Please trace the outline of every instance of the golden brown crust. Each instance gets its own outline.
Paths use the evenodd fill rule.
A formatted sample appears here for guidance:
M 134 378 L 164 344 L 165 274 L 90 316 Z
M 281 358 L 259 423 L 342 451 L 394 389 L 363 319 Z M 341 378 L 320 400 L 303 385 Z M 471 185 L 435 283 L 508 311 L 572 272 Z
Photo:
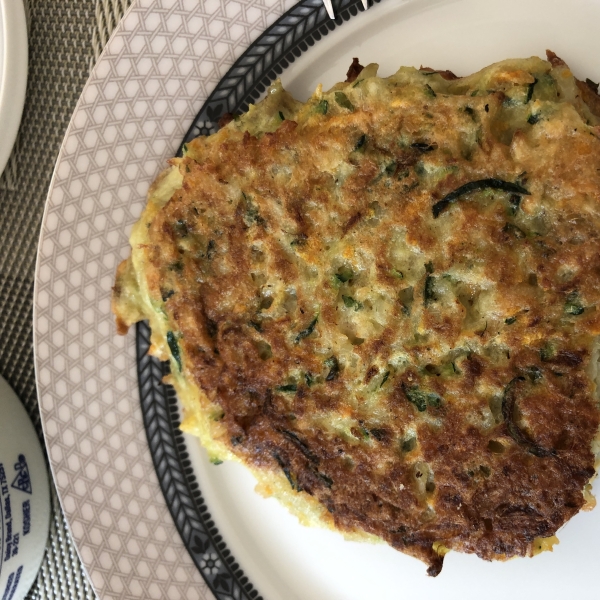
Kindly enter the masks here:
M 598 85 L 589 79 L 583 80 L 575 79 L 576 84 L 579 91 L 584 102 L 595 116 L 600 117 L 600 97 L 598 94 Z M 546 52 L 549 61 L 553 67 L 567 67 L 566 63 L 552 51 L 548 50 Z
M 546 50 L 546 55 L 549 62 L 550 62 L 553 67 L 557 67 L 564 66 L 567 64 L 551 50 Z
M 119 305 L 123 296 L 126 292 L 123 280 L 125 272 L 128 267 L 128 261 L 124 260 L 117 266 L 116 281 L 115 285 L 112 289 L 111 306 L 112 311 L 115 315 L 116 319 L 116 329 L 118 335 L 125 335 L 129 329 L 129 325 L 124 317 L 123 312 Z
M 358 58 L 355 57 L 348 70 L 346 74 L 346 82 L 350 83 L 355 81 L 364 68 L 360 63 Z
M 219 128 L 223 128 L 235 119 L 235 115 L 233 113 L 227 112 L 226 112 L 219 118 L 218 123 Z
M 596 116 L 600 117 L 600 97 L 598 94 L 598 84 L 595 84 L 589 80 L 584 81 L 576 80 L 577 86 L 581 94 L 583 100 L 587 105 L 592 113 Z
M 439 74 L 442 78 L 448 81 L 451 81 L 459 79 L 459 77 L 449 70 L 435 70 L 429 67 L 425 67 L 421 66 L 419 70 L 426 72 Z
M 313 496 L 329 510 L 339 530 L 363 530 L 428 563 L 432 576 L 440 572 L 443 556 L 437 545 L 493 559 L 527 555 L 535 538 L 551 536 L 584 505 L 583 488 L 595 472 L 591 446 L 600 422 L 590 372 L 596 361 L 594 346 L 600 327 L 600 215 L 600 142 L 570 104 L 557 101 L 548 63 L 540 62 L 532 73 L 513 64 L 486 79 L 502 87 L 491 92 L 449 87 L 472 84 L 416 72 L 388 84 L 373 79 L 336 97 L 316 98 L 294 120 L 284 119 L 275 131 L 256 137 L 232 125 L 215 136 L 190 143 L 187 156 L 174 162 L 183 176 L 183 185 L 149 223 L 146 278 L 152 297 L 163 306 L 183 358 L 183 371 L 221 410 L 222 441 L 243 461 L 257 468 L 283 471 L 295 491 Z M 433 209 L 440 201 L 447 203 L 439 214 Z

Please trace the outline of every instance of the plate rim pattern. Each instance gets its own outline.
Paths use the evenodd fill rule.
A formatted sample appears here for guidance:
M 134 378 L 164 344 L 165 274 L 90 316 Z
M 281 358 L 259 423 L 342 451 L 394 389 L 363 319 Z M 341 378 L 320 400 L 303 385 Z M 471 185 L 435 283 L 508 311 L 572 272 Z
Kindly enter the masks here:
M 261 596 L 240 567 L 219 532 L 206 506 L 189 458 L 184 434 L 179 430 L 180 418 L 179 404 L 174 389 L 161 381 L 169 371 L 168 365 L 147 354 L 150 344 L 150 329 L 146 321 L 136 324 L 136 351 L 139 393 L 143 420 L 151 456 L 167 506 L 184 545 L 202 576 L 217 600 L 262 600 Z M 247 111 L 249 103 L 257 100 L 267 87 L 286 67 L 323 37 L 363 10 L 361 0 L 336 0 L 332 2 L 336 16 L 334 20 L 329 18 L 321 0 L 301 0 L 261 34 L 235 62 L 210 95 L 193 121 L 179 148 L 180 156 L 184 144 L 201 135 L 210 135 L 218 130 L 218 120 L 226 113 L 234 114 Z M 370 5 L 382 0 L 369 0 Z

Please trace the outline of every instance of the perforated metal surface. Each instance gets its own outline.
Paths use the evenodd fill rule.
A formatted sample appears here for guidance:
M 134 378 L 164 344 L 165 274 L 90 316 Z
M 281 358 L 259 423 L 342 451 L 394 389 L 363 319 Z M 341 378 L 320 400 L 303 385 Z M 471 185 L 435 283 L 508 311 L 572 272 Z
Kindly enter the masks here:
M 15 390 L 26 407 L 42 439 L 35 384 L 32 339 L 32 298 L 36 250 L 44 204 L 56 158 L 70 118 L 90 69 L 132 0 L 27 0 L 26 5 L 29 21 L 29 77 L 26 102 L 17 144 L 0 183 L 0 373 Z M 94 598 L 71 539 L 55 493 L 52 488 L 53 513 L 46 555 L 38 578 L 28 597 L 39 599 L 70 598 Z

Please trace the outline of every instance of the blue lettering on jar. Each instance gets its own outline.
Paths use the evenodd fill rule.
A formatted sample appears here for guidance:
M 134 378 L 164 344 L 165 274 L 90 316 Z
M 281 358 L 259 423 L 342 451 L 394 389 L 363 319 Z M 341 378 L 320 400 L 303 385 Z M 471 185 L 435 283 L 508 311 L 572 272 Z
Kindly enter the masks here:
M 23 569 L 23 566 L 20 566 L 17 571 L 10 574 L 7 583 L 4 593 L 1 600 L 12 600 L 13 597 L 18 587 Z
M 4 467 L 4 466 L 1 462 L 0 465 L 0 491 L 2 495 L 3 496 L 7 494 L 8 490 L 6 474 Z
M 26 458 L 23 454 L 19 454 L 18 461 L 14 466 L 15 471 L 17 471 L 17 475 L 11 485 L 11 487 L 25 493 L 32 494 L 31 480 L 27 463 Z
M 30 499 L 24 501 L 22 505 L 23 515 L 23 535 L 29 534 L 31 526 L 31 510 Z

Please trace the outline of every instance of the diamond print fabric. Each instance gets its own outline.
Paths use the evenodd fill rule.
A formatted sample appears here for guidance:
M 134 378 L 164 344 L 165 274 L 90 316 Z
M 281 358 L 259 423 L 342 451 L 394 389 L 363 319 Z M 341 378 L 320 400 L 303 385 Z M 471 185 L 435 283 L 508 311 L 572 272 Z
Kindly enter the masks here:
M 76 109 L 64 141 L 47 204 L 39 253 L 35 307 L 35 326 L 39 398 L 55 480 L 71 530 L 94 587 L 101 598 L 208 598 L 212 597 L 178 536 L 160 491 L 148 449 L 139 406 L 133 336 L 116 337 L 110 311 L 110 292 L 117 263 L 129 253 L 127 239 L 131 226 L 141 212 L 148 185 L 174 153 L 197 112 L 232 63 L 261 32 L 294 3 L 290 0 L 260 0 L 232 2 L 224 0 L 141 0 L 128 12 L 95 68 Z

